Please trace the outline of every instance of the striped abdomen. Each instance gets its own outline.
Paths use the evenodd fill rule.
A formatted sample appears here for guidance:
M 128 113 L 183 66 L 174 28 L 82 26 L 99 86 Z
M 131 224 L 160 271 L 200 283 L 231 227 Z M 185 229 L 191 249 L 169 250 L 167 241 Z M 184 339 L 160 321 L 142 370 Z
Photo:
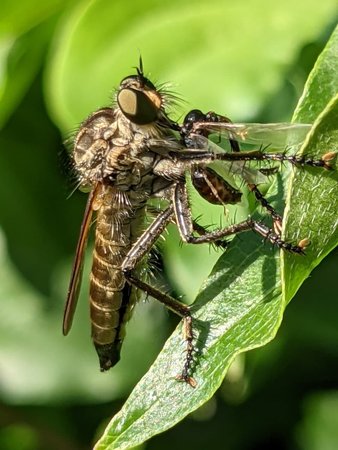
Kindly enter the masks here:
M 118 362 L 120 355 L 120 350 L 125 332 L 125 324 L 129 318 L 135 301 L 135 295 L 132 295 L 132 288 L 126 281 L 120 267 L 135 237 L 133 232 L 135 217 L 131 218 L 131 210 L 126 195 L 109 186 L 105 186 L 104 191 L 97 209 L 97 216 L 95 244 L 90 282 L 90 308 L 92 327 L 92 338 L 99 357 L 101 370 L 107 370 Z M 143 214 L 142 208 L 137 215 Z

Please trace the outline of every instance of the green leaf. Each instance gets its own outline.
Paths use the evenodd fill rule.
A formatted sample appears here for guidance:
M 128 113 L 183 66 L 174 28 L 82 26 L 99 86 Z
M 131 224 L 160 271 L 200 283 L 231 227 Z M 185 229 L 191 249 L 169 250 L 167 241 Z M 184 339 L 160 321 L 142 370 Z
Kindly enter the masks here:
M 1 4 L 0 31 L 0 130 L 4 125 L 6 121 L 19 103 L 44 62 L 44 58 L 55 27 L 55 17 L 66 3 L 69 7 L 73 2 L 65 2 L 65 0 L 50 0 L 44 3 L 34 0 L 22 0 L 15 2 L 4 0 Z
M 288 303 L 297 291 L 303 281 L 328 253 L 337 245 L 338 235 L 338 225 L 337 221 L 338 209 L 337 182 L 337 171 L 320 172 L 314 168 L 313 169 L 295 170 L 290 178 L 285 210 L 284 228 L 287 232 L 287 238 L 297 242 L 301 239 L 306 238 L 310 239 L 311 243 L 307 250 L 305 258 L 292 258 L 291 255 L 282 254 L 282 262 L 283 277 L 285 284 L 284 299 Z M 328 152 L 338 152 L 338 29 L 338 25 L 316 63 L 308 79 L 302 96 L 294 114 L 294 121 L 310 123 L 315 120 L 313 128 L 299 153 L 318 159 Z M 332 167 L 337 169 L 337 163 L 333 162 Z
M 285 214 L 285 227 L 288 239 L 297 242 L 304 238 L 308 238 L 311 244 L 306 251 L 306 256 L 299 258 L 295 258 L 288 254 L 283 254 L 283 275 L 285 283 L 285 301 L 289 302 L 297 291 L 303 281 L 327 254 L 337 245 L 338 239 L 338 201 L 337 188 L 338 176 L 336 170 L 324 172 L 324 173 L 313 168 L 302 170 L 295 170 L 290 184 Z M 338 152 L 338 94 L 329 104 L 317 120 L 303 147 L 302 153 L 318 159 L 323 155 L 329 152 Z M 337 170 L 337 165 L 333 163 L 332 166 Z
M 16 37 L 26 32 L 45 20 L 57 12 L 66 4 L 72 3 L 72 1 L 66 0 L 49 0 L 46 2 L 41 2 L 38 0 L 20 0 L 14 2 L 10 0 L 2 0 L 1 5 L 0 28 L 0 37 Z
M 299 101 L 293 117 L 293 122 L 308 123 L 312 123 L 324 109 L 332 99 L 338 92 L 338 32 L 338 24 L 328 42 L 324 50 L 319 57 L 305 85 L 303 94 Z
M 17 106 L 42 65 L 43 59 L 51 34 L 54 29 L 53 24 L 49 22 L 40 25 L 30 30 L 26 33 L 16 38 L 9 37 L 0 39 L 0 66 L 2 70 L 0 74 L 0 130 L 3 126 Z
M 138 384 L 121 410 L 111 421 L 101 439 L 96 446 L 96 450 L 129 449 L 172 426 L 207 401 L 221 384 L 229 366 L 236 356 L 243 352 L 263 345 L 273 339 L 280 325 L 286 303 L 282 294 L 281 273 L 279 253 L 260 243 L 260 239 L 249 233 L 233 240 L 229 249 L 219 260 L 201 290 L 192 308 L 194 324 L 196 346 L 199 351 L 194 376 L 197 382 L 196 389 L 176 381 L 175 376 L 180 374 L 184 363 L 185 349 L 180 324 L 149 371 Z M 296 169 L 289 197 L 289 206 L 286 221 L 287 237 L 299 239 L 309 236 L 313 242 L 305 258 L 295 255 L 286 255 L 284 263 L 287 301 L 295 293 L 296 288 L 314 266 L 336 245 L 337 189 L 337 173 L 314 169 Z M 314 156 L 337 149 L 337 129 L 338 120 L 336 100 L 332 100 L 317 120 L 311 133 L 304 145 L 303 151 Z M 269 192 L 270 196 L 282 196 L 275 183 Z M 321 194 L 313 200 L 308 190 L 315 187 Z M 322 56 L 321 63 L 316 66 L 316 71 L 321 72 L 321 64 L 327 64 L 326 58 Z M 337 75 L 328 71 L 327 81 Z M 326 48 L 323 56 L 332 56 Z M 306 227 L 302 235 L 303 222 Z M 312 187 L 307 186 L 310 179 Z M 315 93 L 312 101 L 316 102 Z

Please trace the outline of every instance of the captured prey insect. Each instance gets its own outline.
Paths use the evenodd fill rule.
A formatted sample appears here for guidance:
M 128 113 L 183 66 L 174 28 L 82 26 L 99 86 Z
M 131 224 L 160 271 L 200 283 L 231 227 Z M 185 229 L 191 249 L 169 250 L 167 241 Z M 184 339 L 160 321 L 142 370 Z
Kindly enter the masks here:
M 181 126 L 170 118 L 166 111 L 170 97 L 163 88 L 159 89 L 144 75 L 141 61 L 136 74 L 123 79 L 116 93 L 116 104 L 112 107 L 102 108 L 90 115 L 81 125 L 75 138 L 72 159 L 80 187 L 90 189 L 77 247 L 64 315 L 63 334 L 67 335 L 71 327 L 80 288 L 84 254 L 90 227 L 95 213 L 95 242 L 90 280 L 90 310 L 93 340 L 99 359 L 101 371 L 106 371 L 118 362 L 126 325 L 140 292 L 153 297 L 183 318 L 184 339 L 186 343 L 186 356 L 182 371 L 177 377 L 194 387 L 196 383 L 192 375 L 194 356 L 193 320 L 189 307 L 153 286 L 141 278 L 140 267 L 161 234 L 170 222 L 176 223 L 182 240 L 189 243 L 215 243 L 220 246 L 227 236 L 250 230 L 254 231 L 282 249 L 296 253 L 303 253 L 306 243 L 305 239 L 296 245 L 284 241 L 280 235 L 282 218 L 261 194 L 250 169 L 242 166 L 248 161 L 285 161 L 295 165 L 318 166 L 327 169 L 334 155 L 328 153 L 318 160 L 279 153 L 268 153 L 262 150 L 240 151 L 239 142 L 262 142 L 262 135 L 292 136 L 294 144 L 302 141 L 310 126 L 301 124 L 232 124 L 226 117 L 211 113 L 204 114 L 198 110 L 190 111 Z M 223 229 L 208 231 L 192 218 L 186 184 L 188 178 L 202 197 L 211 203 L 226 205 L 240 202 L 242 193 L 209 166 L 216 162 L 230 165 L 229 170 L 239 173 L 262 205 L 272 217 L 274 230 L 250 218 Z M 159 197 L 165 205 L 147 228 L 145 222 L 148 200 Z M 208 139 L 212 132 L 225 137 L 230 141 L 231 151 L 226 152 Z

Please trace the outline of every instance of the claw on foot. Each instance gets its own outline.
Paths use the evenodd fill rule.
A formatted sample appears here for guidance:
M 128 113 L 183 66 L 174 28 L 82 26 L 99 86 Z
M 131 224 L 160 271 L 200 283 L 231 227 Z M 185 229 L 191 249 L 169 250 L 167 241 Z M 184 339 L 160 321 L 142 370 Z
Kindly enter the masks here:
M 307 238 L 305 238 L 301 240 L 298 243 L 298 247 L 303 250 L 305 250 L 310 244 L 310 240 Z
M 196 380 L 193 377 L 182 374 L 176 376 L 175 379 L 180 382 L 185 382 L 191 386 L 192 388 L 196 388 L 197 384 Z
M 321 159 L 324 163 L 324 168 L 328 170 L 332 169 L 330 164 L 335 158 L 338 152 L 332 151 L 324 154 L 321 158 Z

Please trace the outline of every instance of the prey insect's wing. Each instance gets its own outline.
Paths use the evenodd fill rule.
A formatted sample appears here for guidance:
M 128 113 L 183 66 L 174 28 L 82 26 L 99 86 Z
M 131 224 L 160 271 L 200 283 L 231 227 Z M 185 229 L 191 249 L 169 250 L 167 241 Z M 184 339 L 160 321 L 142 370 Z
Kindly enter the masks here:
M 308 124 L 292 123 L 272 123 L 268 124 L 252 123 L 246 123 L 212 122 L 201 121 L 194 124 L 191 131 L 188 136 L 190 144 L 188 148 L 175 139 L 171 140 L 152 139 L 149 143 L 154 151 L 163 154 L 174 152 L 189 151 L 192 155 L 201 151 L 206 151 L 210 153 L 218 153 L 226 151 L 210 139 L 213 135 L 217 138 L 221 137 L 237 141 L 241 143 L 254 145 L 256 150 L 263 148 L 267 151 L 273 150 L 284 151 L 292 147 L 294 152 L 304 141 L 306 136 L 313 125 Z M 230 174 L 242 176 L 248 183 L 261 184 L 268 181 L 268 177 L 258 170 L 247 166 L 245 161 L 239 161 L 227 162 L 223 161 L 222 166 Z
M 275 150 L 284 150 L 288 147 L 300 146 L 313 125 L 308 124 L 294 123 L 271 123 L 267 124 L 253 123 L 239 123 L 217 122 L 195 122 L 192 133 L 189 137 L 193 139 L 195 134 L 198 135 L 201 131 L 212 134 L 216 133 L 228 139 L 232 139 L 242 143 L 255 145 L 261 147 L 269 147 Z
M 63 334 L 67 335 L 71 328 L 79 294 L 83 269 L 84 255 L 91 223 L 94 202 L 97 196 L 98 186 L 91 191 L 88 198 L 77 245 L 75 258 L 71 276 L 65 308 L 63 322 Z
M 187 137 L 192 144 L 189 148 L 193 152 L 194 149 L 199 150 L 207 150 L 208 146 L 207 143 L 211 142 L 210 137 L 214 135 L 228 139 L 235 140 L 241 143 L 254 145 L 256 150 L 262 147 L 266 147 L 267 151 L 274 150 L 284 151 L 289 147 L 299 147 L 304 141 L 312 126 L 311 124 L 291 123 L 270 123 L 266 124 L 254 123 L 205 122 L 200 121 L 194 124 Z M 172 140 L 168 139 L 150 139 L 149 143 L 153 151 L 163 154 L 170 152 L 177 152 L 188 149 L 182 144 L 174 138 Z
M 235 179 L 234 181 L 232 175 L 237 175 L 243 177 L 249 184 L 262 184 L 268 182 L 268 177 L 258 170 L 248 165 L 247 161 L 216 161 L 211 164 L 228 182 L 236 184 Z M 202 150 L 212 153 L 224 153 L 224 149 L 206 137 L 201 135 L 193 135 L 189 137 L 196 148 L 191 151 L 197 150 L 201 151 Z

